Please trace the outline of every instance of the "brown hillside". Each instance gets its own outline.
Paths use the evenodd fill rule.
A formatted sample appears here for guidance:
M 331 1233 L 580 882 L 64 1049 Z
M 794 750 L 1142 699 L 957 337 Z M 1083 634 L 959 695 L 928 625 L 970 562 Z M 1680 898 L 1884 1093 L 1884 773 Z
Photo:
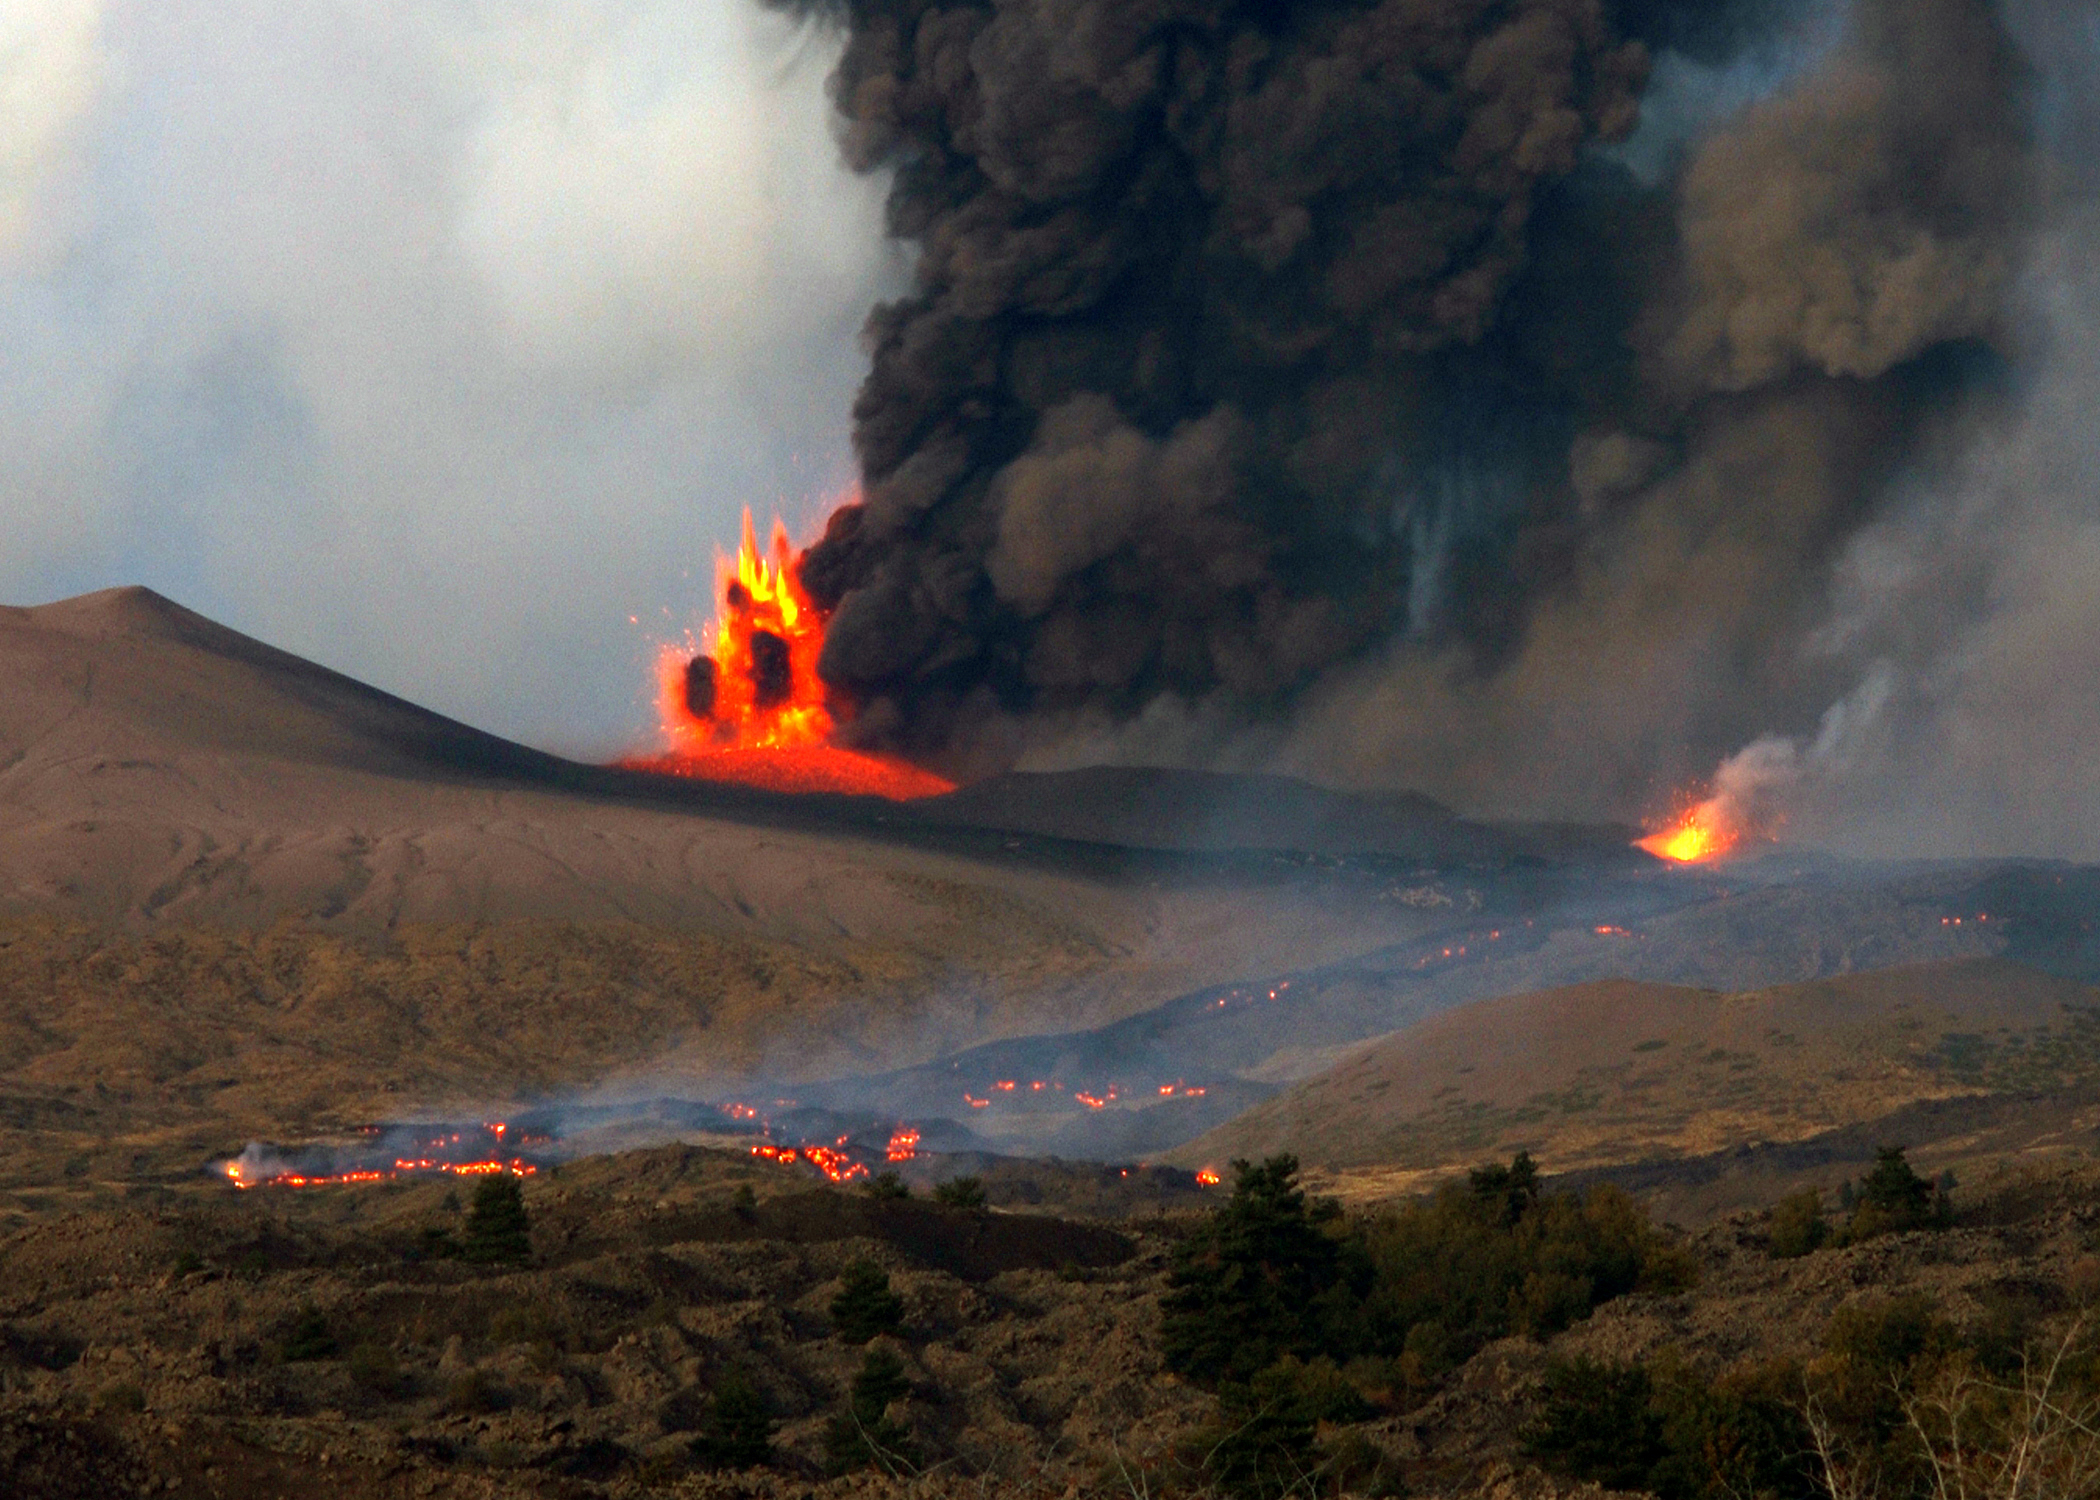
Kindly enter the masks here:
M 1376 1043 L 1169 1155 L 1190 1165 L 1290 1151 L 1318 1166 L 1419 1175 L 1528 1150 L 1550 1171 L 1709 1153 L 1751 1143 L 1791 1141 L 1882 1116 L 1916 1101 L 1983 1092 L 2070 1086 L 2100 1075 L 2100 990 L 1997 960 L 1963 960 L 1901 968 L 1738 994 L 1611 980 L 1485 1001 L 1450 1010 Z
M 1101 1024 L 1199 986 L 1404 938 L 1429 920 L 1404 904 L 1351 907 L 1286 891 L 1112 880 L 1048 860 L 978 859 L 882 835 L 864 816 L 738 817 L 734 794 L 671 786 L 656 800 L 611 776 L 493 738 L 232 632 L 146 591 L 128 588 L 0 615 L 0 1193 L 49 1185 L 65 1163 L 77 1184 L 193 1167 L 199 1152 L 435 1105 L 541 1097 L 618 1078 L 689 1088 L 758 1068 L 790 1080 L 911 1061 L 1016 1032 Z

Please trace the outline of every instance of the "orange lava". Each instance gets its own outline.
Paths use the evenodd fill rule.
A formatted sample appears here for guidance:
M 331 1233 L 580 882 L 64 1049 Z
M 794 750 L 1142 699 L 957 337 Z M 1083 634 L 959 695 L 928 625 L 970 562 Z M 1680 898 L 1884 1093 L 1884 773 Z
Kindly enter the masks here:
M 798 560 L 783 524 L 775 522 L 767 554 L 760 551 L 749 510 L 745 512 L 737 555 L 718 560 L 719 615 L 706 639 L 666 644 L 658 654 L 656 695 L 659 723 L 670 753 L 621 762 L 626 768 L 743 784 L 782 792 L 862 794 L 909 801 L 953 791 L 955 784 L 909 763 L 840 749 L 830 742 L 837 724 L 817 669 L 826 620 L 801 586 Z
M 722 749 L 621 762 L 627 768 L 714 781 L 732 782 L 781 792 L 874 795 L 894 801 L 914 800 L 954 791 L 955 784 L 907 762 L 871 756 L 827 745 L 778 749 Z
M 464 1176 L 492 1175 L 505 1173 L 520 1177 L 535 1175 L 537 1167 L 519 1159 L 453 1163 L 427 1159 L 396 1159 L 391 1170 L 367 1168 L 329 1174 L 308 1175 L 290 1172 L 251 1176 L 240 1161 L 228 1161 L 220 1164 L 219 1171 L 237 1188 L 245 1190 L 257 1187 L 307 1188 L 372 1183 L 392 1180 L 398 1176 L 426 1173 L 447 1173 Z
M 1711 797 L 1697 803 L 1664 828 L 1637 841 L 1634 846 L 1659 858 L 1676 863 L 1702 863 L 1718 859 L 1732 852 L 1746 835 L 1721 798 Z

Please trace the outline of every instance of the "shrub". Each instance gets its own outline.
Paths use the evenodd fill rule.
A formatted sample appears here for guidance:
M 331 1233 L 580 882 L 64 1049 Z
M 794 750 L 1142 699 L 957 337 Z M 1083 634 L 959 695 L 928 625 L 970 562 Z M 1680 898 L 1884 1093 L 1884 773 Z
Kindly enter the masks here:
M 461 1415 L 488 1414 L 503 1410 L 509 1405 L 508 1394 L 484 1371 L 475 1368 L 458 1375 L 447 1385 L 443 1405 L 448 1412 Z
M 975 1176 L 961 1176 L 939 1184 L 935 1187 L 933 1195 L 936 1202 L 947 1207 L 965 1210 L 975 1210 L 985 1207 L 988 1200 L 981 1179 Z
M 909 1430 L 886 1415 L 890 1406 L 910 1393 L 900 1357 L 886 1345 L 870 1347 L 850 1390 L 847 1410 L 833 1419 L 826 1433 L 827 1458 L 834 1474 L 871 1466 L 894 1476 L 914 1471 L 918 1458 Z
M 1634 1290 L 1674 1290 L 1690 1284 L 1695 1270 L 1684 1252 L 1651 1226 L 1639 1205 L 1624 1191 L 1606 1184 L 1583 1195 L 1538 1193 L 1523 1157 L 1509 1168 L 1475 1172 L 1465 1186 L 1448 1185 L 1427 1200 L 1408 1205 L 1366 1226 L 1362 1236 L 1374 1275 L 1364 1317 L 1365 1338 L 1377 1350 L 1401 1353 L 1416 1380 L 1427 1379 L 1496 1338 L 1515 1333 L 1543 1337 L 1580 1320 L 1597 1305 Z
M 1937 1192 L 1932 1182 L 1918 1175 L 1908 1164 L 1903 1147 L 1891 1146 L 1879 1148 L 1875 1168 L 1861 1181 L 1856 1206 L 1843 1237 L 1850 1244 L 1883 1234 L 1945 1225 L 1951 1218 L 1950 1204 L 1944 1193 Z
M 859 1260 L 848 1265 L 842 1274 L 840 1290 L 830 1305 L 829 1312 L 837 1336 L 848 1344 L 863 1345 L 880 1336 L 897 1332 L 902 1328 L 903 1303 L 892 1290 L 888 1273 L 871 1261 Z
M 1293 1366 L 1280 1362 L 1246 1382 L 1223 1385 L 1216 1433 L 1208 1434 L 1203 1464 L 1220 1489 L 1242 1500 L 1276 1500 L 1293 1493 L 1310 1493 L 1316 1486 L 1318 1463 L 1315 1441 L 1318 1414 Z
M 1549 1364 L 1544 1377 L 1544 1404 L 1539 1418 L 1522 1436 L 1523 1451 L 1552 1471 L 1617 1490 L 1647 1489 L 1651 1473 L 1666 1455 L 1661 1414 L 1655 1410 L 1653 1384 L 1646 1368 L 1638 1364 L 1621 1366 L 1579 1357 Z
M 707 1415 L 703 1433 L 690 1444 L 695 1460 L 712 1468 L 745 1469 L 767 1465 L 773 1461 L 773 1438 L 776 1425 L 763 1395 L 741 1374 L 731 1373 L 717 1387 Z
M 878 1200 L 902 1200 L 911 1198 L 910 1188 L 897 1172 L 886 1171 L 872 1177 L 863 1184 L 863 1191 L 869 1196 Z
M 1205 1226 L 1179 1246 L 1163 1303 L 1162 1342 L 1166 1366 L 1199 1382 L 1245 1381 L 1287 1354 L 1309 1356 L 1329 1351 L 1350 1310 L 1342 1249 L 1328 1229 L 1340 1216 L 1331 1206 L 1311 1207 L 1296 1184 L 1297 1158 L 1283 1154 L 1255 1166 L 1236 1160 L 1234 1193 Z
M 353 1382 L 361 1388 L 378 1396 L 390 1398 L 404 1394 L 406 1383 L 393 1352 L 383 1344 L 368 1341 L 353 1346 L 346 1359 L 346 1368 Z
M 317 1308 L 309 1304 L 300 1309 L 286 1333 L 282 1347 L 283 1358 L 289 1362 L 313 1361 L 331 1358 L 337 1352 L 338 1344 L 325 1315 Z
M 1795 1388 L 1792 1371 L 1777 1367 L 1712 1381 L 1676 1365 L 1617 1365 L 1579 1358 L 1548 1365 L 1541 1417 L 1522 1435 L 1525 1451 L 1549 1470 L 1617 1490 L 1645 1490 L 1669 1500 L 1731 1500 L 1742 1495 L 1808 1500 L 1816 1491 L 1807 1462 L 1808 1434 L 1790 1399 Z
M 1819 1191 L 1810 1189 L 1781 1200 L 1772 1210 L 1768 1241 L 1768 1252 L 1774 1259 L 1789 1259 L 1803 1257 L 1822 1247 L 1830 1239 L 1830 1226 L 1823 1216 Z
M 482 1178 L 476 1185 L 465 1223 L 461 1255 L 468 1261 L 479 1264 L 522 1264 L 530 1258 L 528 1220 L 518 1179 L 505 1173 Z

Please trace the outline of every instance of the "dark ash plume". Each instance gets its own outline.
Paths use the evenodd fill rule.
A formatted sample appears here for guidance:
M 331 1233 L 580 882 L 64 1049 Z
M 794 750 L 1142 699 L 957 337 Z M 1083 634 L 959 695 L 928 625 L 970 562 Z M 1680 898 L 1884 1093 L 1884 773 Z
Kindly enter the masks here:
M 1435 785 L 1523 773 L 1521 753 L 1481 748 L 1546 672 L 1571 704 L 1585 659 L 1671 637 L 1696 639 L 1714 681 L 1660 717 L 1607 693 L 1596 709 L 1627 717 L 1602 748 L 1651 769 L 1658 740 L 1707 758 L 1822 692 L 1788 657 L 1818 603 L 1817 570 L 1915 446 L 1923 424 L 1980 384 L 2021 239 L 2026 153 L 2021 64 L 1986 0 L 1856 0 L 1847 42 L 1823 66 L 1691 147 L 1669 181 L 1642 183 L 1604 149 L 1631 133 L 1658 49 L 1721 62 L 1805 7 L 1638 0 L 840 0 L 813 6 L 850 33 L 834 86 L 852 164 L 895 171 L 890 228 L 920 248 L 916 293 L 871 317 L 872 369 L 854 410 L 866 501 L 839 513 L 804 565 L 804 582 L 834 613 L 820 670 L 853 702 L 859 738 L 970 771 L 1081 731 L 1109 736 L 1164 704 L 1215 733 L 1318 723 L 1346 729 L 1357 764 L 1306 765 L 1318 773 Z

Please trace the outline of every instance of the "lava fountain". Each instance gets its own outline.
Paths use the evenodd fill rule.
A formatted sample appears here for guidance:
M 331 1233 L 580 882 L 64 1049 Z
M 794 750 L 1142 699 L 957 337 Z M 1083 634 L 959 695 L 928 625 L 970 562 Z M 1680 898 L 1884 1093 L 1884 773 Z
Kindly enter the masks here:
M 1635 842 L 1635 847 L 1664 860 L 1681 864 L 1704 863 L 1724 858 L 1757 833 L 1735 804 L 1735 799 L 1720 792 L 1692 802 L 1664 826 Z
M 800 582 L 799 562 L 783 523 L 775 522 L 768 551 L 760 551 L 749 509 L 745 511 L 737 554 L 718 559 L 718 615 L 704 641 L 692 637 L 662 646 L 656 664 L 656 707 L 668 754 L 622 762 L 629 768 L 758 786 L 777 791 L 871 794 L 901 801 L 953 791 L 953 783 L 910 763 L 842 749 L 831 742 L 839 723 L 817 668 L 827 616 L 812 603 Z

